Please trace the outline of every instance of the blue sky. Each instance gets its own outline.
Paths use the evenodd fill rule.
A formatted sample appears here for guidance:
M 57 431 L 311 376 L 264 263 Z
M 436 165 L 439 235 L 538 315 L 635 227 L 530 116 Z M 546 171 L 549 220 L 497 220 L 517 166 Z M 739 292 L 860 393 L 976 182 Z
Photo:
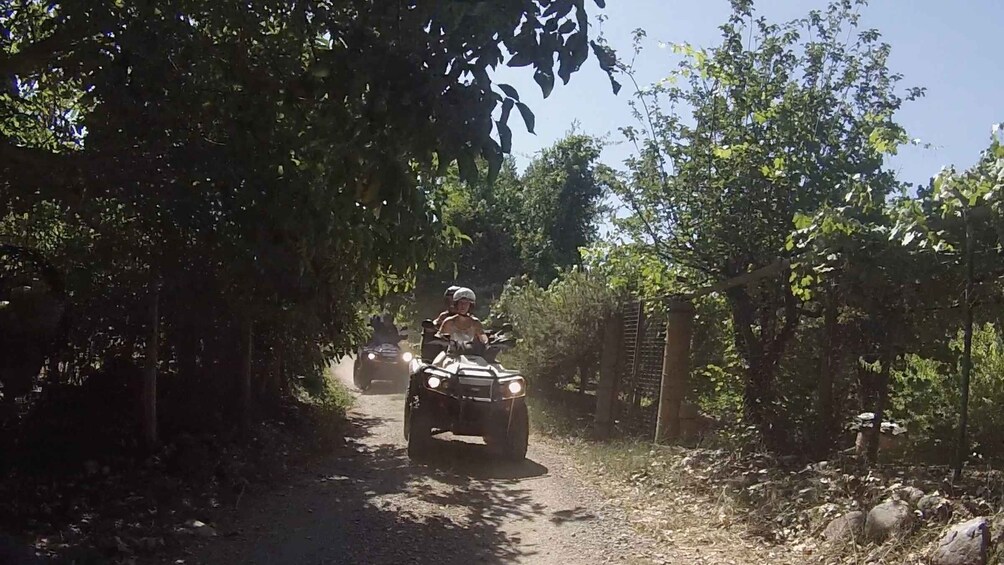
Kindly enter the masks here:
M 1004 120 L 1004 65 L 1000 61 L 1004 22 L 1004 0 L 874 0 L 862 10 L 862 28 L 877 28 L 892 47 L 890 69 L 905 76 L 901 86 L 926 86 L 927 97 L 906 105 L 897 117 L 910 136 L 934 144 L 935 148 L 906 147 L 890 162 L 906 182 L 924 183 L 944 165 L 953 164 L 962 169 L 973 164 L 988 143 L 992 124 Z M 499 68 L 494 79 L 514 86 L 536 115 L 536 136 L 527 133 L 515 111 L 510 123 L 513 133 L 513 153 L 522 167 L 533 154 L 562 137 L 576 121 L 580 131 L 622 142 L 618 127 L 634 124 L 628 105 L 630 86 L 626 85 L 618 96 L 612 95 L 607 78 L 592 57 L 566 86 L 559 83 L 546 101 L 526 68 Z M 677 62 L 669 49 L 659 49 L 658 42 L 687 42 L 703 48 L 718 44 L 720 26 L 729 16 L 728 0 L 608 0 L 601 31 L 620 54 L 629 54 L 633 29 L 646 29 L 645 50 L 635 65 L 643 85 L 664 78 Z M 825 8 L 826 0 L 761 0 L 756 3 L 758 13 L 777 23 L 801 16 L 815 8 Z M 617 169 L 632 150 L 627 144 L 618 143 L 605 149 L 602 160 Z M 586 3 L 595 15 L 599 11 L 591 0 Z

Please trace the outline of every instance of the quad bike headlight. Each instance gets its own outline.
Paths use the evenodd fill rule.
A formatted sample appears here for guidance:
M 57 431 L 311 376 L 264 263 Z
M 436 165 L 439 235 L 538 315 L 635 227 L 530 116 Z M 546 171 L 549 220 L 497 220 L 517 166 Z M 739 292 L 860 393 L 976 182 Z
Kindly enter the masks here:
M 371 352 L 367 354 L 367 358 L 370 360 L 375 360 L 376 358 L 376 354 Z
M 409 363 L 413 360 L 414 356 L 411 352 L 404 352 L 402 355 L 402 360 L 407 363 Z
M 434 389 L 438 388 L 442 384 L 442 380 L 440 377 L 433 375 L 428 378 L 427 383 L 428 387 Z
M 525 380 L 521 377 L 515 377 L 503 380 L 499 383 L 502 396 L 506 398 L 511 398 L 519 396 L 525 393 Z

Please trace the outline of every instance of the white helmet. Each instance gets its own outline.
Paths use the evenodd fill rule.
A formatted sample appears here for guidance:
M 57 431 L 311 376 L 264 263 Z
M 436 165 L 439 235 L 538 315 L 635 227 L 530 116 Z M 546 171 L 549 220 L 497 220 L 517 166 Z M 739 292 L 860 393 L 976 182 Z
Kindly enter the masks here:
M 476 303 L 476 296 L 473 290 L 468 288 L 462 287 L 455 291 L 452 298 L 454 302 L 458 302 L 463 299 L 467 299 L 472 303 Z

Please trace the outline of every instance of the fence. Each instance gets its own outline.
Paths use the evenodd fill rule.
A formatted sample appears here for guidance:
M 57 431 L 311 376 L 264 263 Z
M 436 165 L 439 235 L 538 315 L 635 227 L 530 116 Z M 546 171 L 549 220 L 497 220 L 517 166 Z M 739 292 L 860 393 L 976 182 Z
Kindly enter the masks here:
M 662 311 L 653 309 L 653 304 L 640 300 L 632 300 L 622 305 L 623 332 L 621 346 L 621 360 L 619 371 L 620 428 L 627 433 L 652 437 L 656 427 L 663 369 L 664 350 L 666 341 L 666 316 Z

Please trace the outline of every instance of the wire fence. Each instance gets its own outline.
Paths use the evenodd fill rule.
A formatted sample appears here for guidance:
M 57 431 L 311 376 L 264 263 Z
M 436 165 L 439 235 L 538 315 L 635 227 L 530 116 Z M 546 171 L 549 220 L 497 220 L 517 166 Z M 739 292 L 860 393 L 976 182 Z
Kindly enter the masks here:
M 621 427 L 626 433 L 651 436 L 655 431 L 663 368 L 663 361 L 666 336 L 666 319 L 663 313 L 652 310 L 647 302 L 640 300 L 633 300 L 622 304 L 623 330 L 620 383 Z

